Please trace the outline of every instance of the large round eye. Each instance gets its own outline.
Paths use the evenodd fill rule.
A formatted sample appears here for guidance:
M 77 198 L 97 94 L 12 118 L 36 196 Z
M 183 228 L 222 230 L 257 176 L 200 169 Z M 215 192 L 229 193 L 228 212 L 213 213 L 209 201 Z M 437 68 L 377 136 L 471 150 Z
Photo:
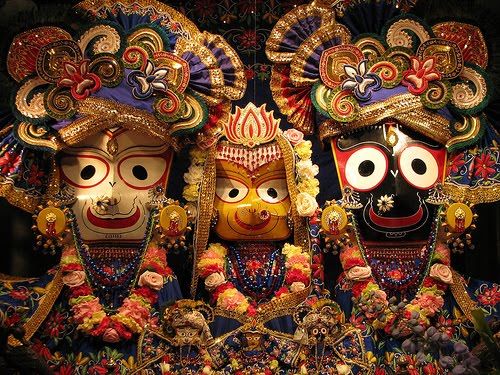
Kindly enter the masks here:
M 321 327 L 321 334 L 326 335 L 327 333 L 327 329 L 323 327 L 322 329 Z
M 378 186 L 384 179 L 388 170 L 388 162 L 386 154 L 377 148 L 367 146 L 369 147 L 363 147 L 357 150 L 350 155 L 345 165 L 345 176 L 348 184 L 358 191 L 368 191 Z
M 406 181 L 416 188 L 423 189 L 427 189 L 433 186 L 437 181 L 439 174 L 439 169 L 437 161 L 431 152 L 422 146 L 409 146 L 402 151 L 399 158 L 399 169 Z
M 241 201 L 247 195 L 248 191 L 248 187 L 242 183 L 236 180 L 227 178 L 217 178 L 216 185 L 216 194 L 222 201 L 230 203 L 235 203 Z
M 101 183 L 108 175 L 110 167 L 106 160 L 96 156 L 86 155 L 81 155 L 77 156 L 63 156 L 61 159 L 62 178 L 72 185 L 79 188 L 91 188 Z
M 281 201 L 288 196 L 288 190 L 287 185 L 285 179 L 273 179 L 264 182 L 260 184 L 257 188 L 257 193 L 260 198 L 264 201 L 268 203 L 276 203 Z
M 137 189 L 148 189 L 157 185 L 163 182 L 162 180 L 166 177 L 167 169 L 167 162 L 165 158 L 158 156 L 136 156 L 132 155 L 125 158 L 118 164 L 118 173 L 121 179 L 130 187 Z

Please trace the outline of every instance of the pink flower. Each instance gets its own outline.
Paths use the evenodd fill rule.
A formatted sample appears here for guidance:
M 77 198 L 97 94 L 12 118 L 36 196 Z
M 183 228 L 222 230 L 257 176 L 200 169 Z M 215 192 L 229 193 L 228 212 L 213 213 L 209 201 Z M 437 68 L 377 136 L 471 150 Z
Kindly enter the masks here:
M 137 301 L 126 298 L 122 306 L 117 311 L 122 315 L 126 316 L 136 321 L 140 326 L 144 327 L 146 323 L 149 318 L 149 311 Z
M 303 133 L 295 129 L 289 129 L 285 131 L 284 130 L 283 134 L 288 141 L 294 146 L 303 141 L 304 137 Z
M 364 266 L 355 266 L 347 270 L 345 274 L 348 279 L 357 281 L 366 279 L 370 277 L 372 275 L 371 268 L 368 266 L 362 267 Z
M 452 273 L 450 269 L 447 265 L 437 263 L 437 264 L 432 265 L 430 269 L 429 276 L 433 278 L 446 284 L 452 284 L 453 280 Z
M 97 297 L 89 301 L 80 303 L 73 306 L 72 309 L 74 315 L 74 319 L 79 323 L 83 322 L 84 318 L 89 318 L 96 312 L 101 311 L 101 306 Z
M 104 332 L 102 337 L 103 341 L 111 343 L 115 343 L 119 341 L 120 341 L 120 337 L 117 331 L 113 328 L 106 328 L 106 329 Z
M 435 68 L 435 61 L 434 57 L 429 57 L 422 61 L 419 61 L 416 57 L 411 57 L 411 65 L 412 67 L 403 73 L 403 77 L 402 84 L 408 87 L 409 92 L 415 95 L 419 95 L 423 93 L 428 87 L 429 82 L 434 80 L 438 80 L 441 78 L 441 74 Z
M 70 287 L 74 287 L 82 285 L 85 281 L 86 280 L 86 276 L 84 271 L 73 271 L 66 273 L 62 278 L 63 283 L 68 286 Z
M 430 316 L 434 315 L 437 311 L 441 309 L 444 304 L 443 297 L 434 295 L 435 294 L 424 293 L 416 297 L 413 303 L 421 308 L 421 309 L 426 311 Z
M 158 291 L 163 287 L 164 281 L 163 276 L 155 272 L 150 271 L 146 271 L 141 274 L 138 283 L 139 286 L 146 286 L 150 287 L 150 288 Z

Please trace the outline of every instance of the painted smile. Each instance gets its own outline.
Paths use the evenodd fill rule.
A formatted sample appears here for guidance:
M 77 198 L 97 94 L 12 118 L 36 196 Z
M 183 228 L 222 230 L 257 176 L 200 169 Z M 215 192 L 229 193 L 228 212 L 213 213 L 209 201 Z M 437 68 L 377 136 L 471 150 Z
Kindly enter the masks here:
M 141 217 L 141 211 L 137 206 L 135 212 L 131 216 L 124 218 L 100 218 L 94 215 L 89 207 L 87 210 L 87 218 L 91 224 L 97 227 L 111 229 L 119 229 L 131 227 L 137 223 Z
M 400 228 L 410 227 L 415 225 L 419 223 L 422 219 L 424 215 L 424 211 L 421 205 L 420 205 L 417 211 L 413 214 L 408 216 L 400 217 L 383 217 L 376 214 L 372 206 L 370 206 L 369 213 L 369 217 L 372 222 L 373 223 L 380 227 L 393 229 Z
M 251 231 L 257 231 L 261 229 L 266 227 L 269 223 L 271 219 L 271 216 L 268 216 L 263 222 L 254 225 L 246 223 L 239 218 L 237 211 L 236 210 L 234 217 L 235 221 L 238 225 L 246 230 Z

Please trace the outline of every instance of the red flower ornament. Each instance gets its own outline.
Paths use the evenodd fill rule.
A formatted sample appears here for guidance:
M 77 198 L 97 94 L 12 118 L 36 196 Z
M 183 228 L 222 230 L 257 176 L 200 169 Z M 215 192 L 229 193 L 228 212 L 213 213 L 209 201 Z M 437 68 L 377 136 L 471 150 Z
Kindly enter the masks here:
M 474 161 L 475 161 L 475 168 L 474 176 L 476 177 L 481 176 L 482 180 L 486 180 L 496 172 L 495 168 L 493 168 L 495 161 L 489 153 L 483 153 L 480 155 L 475 157 Z
M 92 93 L 98 91 L 101 87 L 101 80 L 96 74 L 90 73 L 88 69 L 90 60 L 86 59 L 76 63 L 67 61 L 63 63 L 63 73 L 58 83 L 58 86 L 70 87 L 72 96 L 77 100 L 82 100 L 88 97 Z
M 426 91 L 428 87 L 428 83 L 435 80 L 439 80 L 441 78 L 441 74 L 435 68 L 435 61 L 434 57 L 429 57 L 421 62 L 416 57 L 411 57 L 411 64 L 412 68 L 409 69 L 403 73 L 403 77 L 402 84 L 408 87 L 409 92 L 415 95 L 419 95 Z

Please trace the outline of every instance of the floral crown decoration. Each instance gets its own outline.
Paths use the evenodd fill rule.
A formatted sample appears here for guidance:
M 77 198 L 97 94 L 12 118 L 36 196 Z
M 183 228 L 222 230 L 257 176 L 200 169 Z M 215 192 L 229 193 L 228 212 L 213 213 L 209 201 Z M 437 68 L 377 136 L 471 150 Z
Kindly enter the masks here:
M 5 161 L 0 172 L 3 183 L 10 184 L 11 188 L 2 188 L 2 194 L 15 204 L 21 201 L 17 193 L 28 195 L 43 195 L 46 191 L 37 192 L 29 188 L 29 175 L 52 172 L 46 156 L 72 145 L 101 130 L 117 126 L 144 132 L 178 148 L 174 138 L 193 134 L 203 127 L 212 127 L 229 116 L 230 102 L 242 96 L 246 85 L 242 64 L 235 52 L 222 37 L 198 30 L 194 24 L 172 8 L 155 1 L 123 1 L 118 3 L 104 0 L 100 1 L 84 1 L 76 6 L 77 10 L 85 12 L 95 19 L 95 23 L 77 36 L 61 28 L 49 26 L 29 30 L 15 37 L 8 52 L 7 66 L 10 76 L 19 83 L 13 95 L 11 106 L 14 118 L 5 119 L 7 127 L 2 134 L 0 160 Z M 20 206 L 29 210 L 33 204 L 25 203 Z
M 485 70 L 488 63 L 488 51 L 483 35 L 478 27 L 461 22 L 443 22 L 430 26 L 420 19 L 410 14 L 400 14 L 387 21 L 380 34 L 359 33 L 349 17 L 344 17 L 346 9 L 338 6 L 346 1 L 336 1 L 331 5 L 316 1 L 294 9 L 277 22 L 266 44 L 266 54 L 274 64 L 271 85 L 273 96 L 280 109 L 295 127 L 307 133 L 313 132 L 315 123 L 319 123 L 319 136 L 323 139 L 347 134 L 387 119 L 393 120 L 446 146 L 449 152 L 464 152 L 460 158 L 466 162 L 460 173 L 449 176 L 447 186 L 453 196 L 464 195 L 464 190 L 476 189 L 471 198 L 475 203 L 500 199 L 500 170 L 498 152 L 492 147 L 499 138 L 483 113 L 489 103 L 493 88 Z M 492 169 L 488 179 L 483 179 L 481 174 L 467 168 L 477 154 L 470 157 L 464 149 L 476 145 L 487 152 L 487 163 Z M 350 9 L 368 7 L 372 15 L 383 13 L 394 15 L 398 13 L 398 1 L 380 3 L 361 1 L 349 5 Z
M 279 128 L 280 121 L 275 119 L 272 111 L 268 112 L 264 105 L 257 107 L 251 102 L 244 108 L 237 107 L 224 127 L 224 139 L 220 139 L 207 150 L 196 147 L 191 150 L 191 165 L 184 177 L 186 184 L 182 195 L 191 205 L 197 205 L 199 211 L 195 237 L 195 266 L 197 262 L 196 254 L 200 254 L 206 249 L 210 232 L 210 222 L 212 217 L 215 194 L 216 172 L 216 160 L 228 160 L 234 162 L 250 171 L 266 163 L 283 158 L 285 162 L 287 184 L 292 204 L 291 209 L 291 214 L 294 220 L 294 242 L 301 245 L 309 243 L 306 224 L 303 218 L 312 216 L 318 207 L 316 197 L 319 193 L 319 182 L 315 177 L 319 171 L 317 166 L 311 162 L 312 149 L 312 143 L 303 139 L 303 133 L 297 130 L 292 129 L 282 132 Z M 196 291 L 196 286 L 192 285 L 192 292 Z

